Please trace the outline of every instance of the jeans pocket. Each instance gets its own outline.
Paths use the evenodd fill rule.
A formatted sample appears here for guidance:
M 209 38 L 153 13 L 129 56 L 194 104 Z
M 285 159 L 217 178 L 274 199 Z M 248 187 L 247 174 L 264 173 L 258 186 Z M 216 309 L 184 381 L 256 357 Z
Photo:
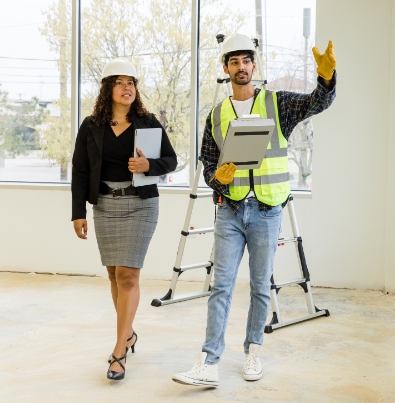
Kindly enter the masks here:
M 221 203 L 219 203 L 217 204 L 218 208 L 219 209 L 224 210 L 222 209 L 227 209 L 228 207 L 228 205 L 226 201 L 225 200 Z
M 272 209 L 268 210 L 263 210 L 262 213 L 265 217 L 274 217 L 279 216 L 282 212 L 283 208 L 282 205 L 277 205 L 279 206 L 272 207 Z

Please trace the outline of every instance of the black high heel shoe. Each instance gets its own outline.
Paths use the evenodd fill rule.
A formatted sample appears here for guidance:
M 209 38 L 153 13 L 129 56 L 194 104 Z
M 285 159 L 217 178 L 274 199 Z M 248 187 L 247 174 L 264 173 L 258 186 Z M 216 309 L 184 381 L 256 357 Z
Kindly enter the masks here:
M 135 345 L 136 343 L 138 338 L 137 334 L 133 331 L 133 333 L 131 337 L 127 339 L 127 343 L 128 342 L 135 336 L 136 336 L 136 338 L 133 344 L 130 347 L 133 354 L 135 349 Z M 113 356 L 111 353 L 108 360 L 108 363 L 112 363 L 111 362 L 113 358 Z M 126 347 L 126 351 L 125 355 L 127 355 L 129 349 L 130 348 Z
M 136 338 L 134 342 L 130 347 L 133 354 L 135 351 L 134 352 L 135 348 L 135 345 L 137 341 L 138 337 L 136 333 L 133 330 L 133 333 L 131 337 L 127 339 L 127 343 L 128 342 L 131 340 L 132 340 L 133 337 L 136 336 Z
M 123 372 L 118 372 L 108 369 L 107 374 L 107 378 L 113 380 L 120 380 L 124 379 L 126 370 L 124 365 L 121 362 L 121 360 L 125 359 L 125 365 L 126 363 L 126 358 L 127 352 L 127 348 L 125 354 L 123 357 L 118 358 L 116 357 L 112 354 L 112 360 L 110 363 L 110 368 L 112 364 L 116 362 L 120 365 L 123 370 Z

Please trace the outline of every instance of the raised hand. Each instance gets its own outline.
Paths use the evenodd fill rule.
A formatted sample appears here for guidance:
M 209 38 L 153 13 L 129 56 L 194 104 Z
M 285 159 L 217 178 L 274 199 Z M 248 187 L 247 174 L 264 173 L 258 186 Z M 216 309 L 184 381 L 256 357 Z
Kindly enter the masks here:
M 331 80 L 333 75 L 333 71 L 335 70 L 336 66 L 336 58 L 334 53 L 334 49 L 332 41 L 329 41 L 326 51 L 321 55 L 319 50 L 317 47 L 313 47 L 312 50 L 315 60 L 317 64 L 317 74 L 326 80 Z

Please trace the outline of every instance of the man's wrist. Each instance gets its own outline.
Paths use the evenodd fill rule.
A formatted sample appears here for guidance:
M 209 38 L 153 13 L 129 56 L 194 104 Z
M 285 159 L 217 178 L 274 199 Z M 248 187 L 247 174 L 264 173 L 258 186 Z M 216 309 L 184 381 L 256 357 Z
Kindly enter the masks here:
M 329 80 L 327 80 L 320 76 L 318 76 L 318 83 L 322 85 L 323 87 L 329 91 L 332 91 L 333 89 L 336 85 L 336 80 L 337 74 L 335 69 L 333 72 L 332 78 Z

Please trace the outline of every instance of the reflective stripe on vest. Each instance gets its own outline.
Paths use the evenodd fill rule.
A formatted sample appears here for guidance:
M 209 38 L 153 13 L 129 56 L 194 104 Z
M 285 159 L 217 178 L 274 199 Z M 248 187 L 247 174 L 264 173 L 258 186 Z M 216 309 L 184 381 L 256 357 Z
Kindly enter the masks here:
M 287 141 L 282 133 L 277 108 L 277 97 L 275 92 L 261 90 L 255 98 L 251 113 L 258 114 L 263 118 L 273 119 L 276 124 L 264 159 L 260 168 L 252 170 L 254 191 L 258 199 L 264 203 L 275 206 L 284 202 L 288 196 L 290 192 L 287 150 Z M 221 149 L 227 132 L 230 121 L 237 118 L 230 98 L 228 98 L 213 108 L 211 115 L 212 131 L 213 137 L 219 149 Z M 236 201 L 244 199 L 250 191 L 250 177 L 249 170 L 237 170 L 233 180 L 229 186 L 230 195 L 224 196 Z

